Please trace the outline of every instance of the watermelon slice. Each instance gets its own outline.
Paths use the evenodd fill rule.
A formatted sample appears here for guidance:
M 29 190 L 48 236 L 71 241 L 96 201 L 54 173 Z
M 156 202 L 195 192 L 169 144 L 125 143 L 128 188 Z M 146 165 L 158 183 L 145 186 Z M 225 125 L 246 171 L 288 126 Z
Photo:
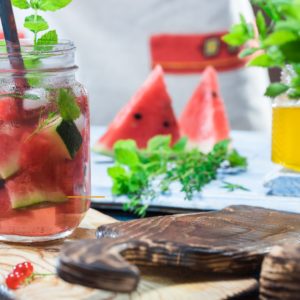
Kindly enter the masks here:
M 37 170 L 31 169 L 32 170 L 27 170 L 20 174 L 14 177 L 7 181 L 5 185 L 10 198 L 11 204 L 12 209 L 22 208 L 36 204 L 47 202 L 57 203 L 58 202 L 63 202 L 67 200 L 66 195 L 62 191 L 55 183 L 51 170 L 45 169 L 46 170 L 35 169 Z
M 201 81 L 185 108 L 179 120 L 180 131 L 182 136 L 187 136 L 189 140 L 189 147 L 197 147 L 204 152 L 209 152 L 216 143 L 222 140 L 229 139 L 230 130 L 223 100 L 221 97 L 217 77 L 217 73 L 213 67 L 207 67 L 204 72 Z
M 146 147 L 148 139 L 156 135 L 172 135 L 172 142 L 175 142 L 179 137 L 179 131 L 178 126 L 171 104 L 171 99 L 166 88 L 163 76 L 163 69 L 158 65 L 152 72 L 148 78 L 126 106 L 118 113 L 105 134 L 101 137 L 93 148 L 96 152 L 109 153 L 111 152 L 115 142 L 122 139 L 134 139 L 139 147 L 142 148 Z

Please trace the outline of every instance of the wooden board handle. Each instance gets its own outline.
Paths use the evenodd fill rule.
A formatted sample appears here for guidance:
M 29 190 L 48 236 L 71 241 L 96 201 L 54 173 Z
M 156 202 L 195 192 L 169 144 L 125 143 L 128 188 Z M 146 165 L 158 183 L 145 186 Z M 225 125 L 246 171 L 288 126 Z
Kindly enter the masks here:
M 128 251 L 136 249 L 137 245 L 135 243 L 119 244 L 113 241 L 97 240 L 81 240 L 81 241 L 73 243 L 64 248 L 60 257 L 58 269 L 58 275 L 63 279 L 69 282 L 83 285 L 99 289 L 104 288 L 108 290 L 122 292 L 130 292 L 136 289 L 140 278 L 138 268 L 128 263 L 121 255 L 122 251 L 126 249 Z

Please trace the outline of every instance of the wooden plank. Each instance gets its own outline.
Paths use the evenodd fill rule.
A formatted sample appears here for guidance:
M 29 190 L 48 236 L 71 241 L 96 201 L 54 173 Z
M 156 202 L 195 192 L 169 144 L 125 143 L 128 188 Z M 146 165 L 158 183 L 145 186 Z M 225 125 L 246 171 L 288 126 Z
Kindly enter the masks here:
M 223 279 L 209 279 L 198 273 L 183 270 L 175 272 L 164 268 L 163 270 L 157 269 L 154 270 L 148 269 L 143 270 L 143 276 L 136 292 L 129 294 L 121 294 L 88 288 L 77 285 L 67 283 L 55 276 L 48 276 L 39 278 L 33 281 L 30 285 L 21 288 L 14 293 L 19 300 L 30 300 L 35 299 L 54 300 L 58 299 L 67 300 L 88 299 L 92 300 L 111 299 L 141 299 L 145 300 L 150 299 L 170 299 L 174 300 L 191 299 L 206 299 L 215 300 L 228 299 L 232 296 L 237 295 L 243 292 L 253 290 L 257 288 L 257 283 L 255 279 L 247 278 L 237 279 L 233 278 Z M 12 268 L 17 263 L 27 260 L 32 261 L 37 273 L 54 273 L 58 255 L 62 242 L 53 242 L 42 245 L 26 246 L 0 243 L 0 282 L 4 283 L 4 277 Z M 90 210 L 83 221 L 80 227 L 69 240 L 95 237 L 95 230 L 98 226 L 115 222 L 115 220 L 93 210 Z

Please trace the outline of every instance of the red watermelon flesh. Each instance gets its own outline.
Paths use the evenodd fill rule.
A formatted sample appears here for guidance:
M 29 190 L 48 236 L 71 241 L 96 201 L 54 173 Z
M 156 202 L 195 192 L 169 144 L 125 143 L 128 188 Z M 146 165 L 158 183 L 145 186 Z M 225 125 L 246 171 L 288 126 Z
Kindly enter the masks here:
M 100 152 L 110 152 L 112 149 L 115 142 L 122 139 L 134 139 L 140 148 L 145 148 L 149 139 L 156 135 L 172 135 L 172 142 L 175 142 L 179 137 L 179 131 L 177 122 L 171 104 L 171 99 L 167 91 L 163 76 L 163 69 L 158 65 L 151 73 L 148 78 L 126 106 L 119 112 L 109 127 L 106 133 L 99 139 L 94 148 L 95 151 Z
M 179 120 L 180 131 L 182 136 L 188 136 L 190 146 L 199 147 L 202 151 L 206 152 L 210 151 L 215 144 L 220 141 L 229 138 L 230 131 L 229 124 L 226 113 L 223 100 L 221 96 L 217 78 L 217 73 L 213 67 L 207 67 L 204 72 L 201 81 L 185 108 Z
M 1 97 L 0 100 L 0 121 L 15 121 L 20 119 L 20 104 L 16 101 L 21 101 L 19 100 L 15 100 L 14 98 L 10 97 Z

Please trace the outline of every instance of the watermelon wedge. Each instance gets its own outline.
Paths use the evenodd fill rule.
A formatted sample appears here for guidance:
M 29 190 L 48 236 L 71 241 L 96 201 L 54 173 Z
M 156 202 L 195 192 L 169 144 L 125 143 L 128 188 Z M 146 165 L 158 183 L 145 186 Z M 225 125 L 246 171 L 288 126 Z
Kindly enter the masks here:
M 179 131 L 177 122 L 171 104 L 171 99 L 167 91 L 163 75 L 163 69 L 158 65 L 151 73 L 147 79 L 125 107 L 118 113 L 106 132 L 97 142 L 93 149 L 97 152 L 110 154 L 112 150 L 115 142 L 122 139 L 134 139 L 139 147 L 142 148 L 146 147 L 148 139 L 156 135 L 172 135 L 172 142 L 175 142 L 179 137 Z
M 200 83 L 186 106 L 179 119 L 179 124 L 182 137 L 183 136 L 187 136 L 189 140 L 189 147 L 197 147 L 204 152 L 209 152 L 216 143 L 222 140 L 229 139 L 230 130 L 223 100 L 221 96 L 217 78 L 217 73 L 213 67 L 207 67 L 204 72 Z

